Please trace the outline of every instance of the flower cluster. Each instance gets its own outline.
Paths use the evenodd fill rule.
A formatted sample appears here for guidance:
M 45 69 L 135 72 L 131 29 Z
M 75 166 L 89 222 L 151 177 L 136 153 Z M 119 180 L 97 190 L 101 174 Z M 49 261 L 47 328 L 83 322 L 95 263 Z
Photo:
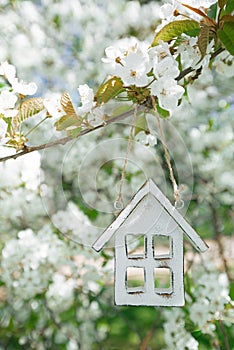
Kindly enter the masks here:
M 5 61 L 0 64 L 0 77 L 2 76 L 4 78 L 8 85 L 0 90 L 0 145 L 6 144 L 9 139 L 7 136 L 8 123 L 2 118 L 14 118 L 18 113 L 18 109 L 16 106 L 17 101 L 21 98 L 30 95 L 34 95 L 37 90 L 37 86 L 34 82 L 28 83 L 24 82 L 23 80 L 19 80 L 16 76 L 16 70 L 14 66 Z
M 161 42 L 158 46 L 151 48 L 145 42 L 141 43 L 133 38 L 127 41 L 125 40 L 120 41 L 115 47 L 108 47 L 105 51 L 107 58 L 103 58 L 103 62 L 110 66 L 110 73 L 121 78 L 125 86 L 148 87 L 151 94 L 158 97 L 160 107 L 171 112 L 175 110 L 178 104 L 179 99 L 181 98 L 184 92 L 184 88 L 177 83 L 176 79 L 179 75 L 178 63 L 175 57 L 171 54 L 169 45 L 167 43 Z
M 95 238 L 97 233 L 95 227 L 91 225 L 90 221 L 86 215 L 72 202 L 68 202 L 66 210 L 60 210 L 55 214 L 51 218 L 54 225 L 61 232 L 68 237 L 72 239 L 81 244 L 91 246 L 93 241 Z M 79 227 L 79 230 L 76 229 Z
M 197 285 L 194 292 L 197 300 L 191 305 L 190 310 L 190 318 L 199 328 L 204 333 L 212 333 L 215 329 L 215 324 L 211 321 L 222 319 L 222 314 L 224 310 L 227 303 L 230 302 L 229 291 L 229 285 L 227 277 L 225 273 L 218 274 L 215 272 L 210 271 L 208 274 L 201 275 L 199 270 L 199 276 L 196 281 Z
M 193 278 L 197 280 L 192 291 L 193 297 L 191 300 L 187 295 L 188 303 L 187 308 L 189 312 L 187 316 L 184 310 L 165 310 L 163 313 L 165 317 L 166 321 L 164 325 L 165 334 L 164 335 L 168 348 L 197 350 L 199 347 L 198 341 L 186 330 L 191 320 L 195 326 L 203 333 L 212 335 L 216 329 L 215 321 L 223 320 L 225 305 L 230 302 L 230 298 L 228 294 L 229 290 L 229 285 L 227 277 L 225 273 L 218 273 L 211 267 L 205 271 L 205 269 L 196 267 L 193 271 Z
M 36 295 L 44 292 L 45 291 L 49 281 L 53 275 L 55 269 L 59 268 L 64 262 L 65 257 L 64 252 L 65 247 L 64 243 L 51 233 L 49 227 L 46 227 L 42 230 L 37 235 L 30 229 L 18 232 L 18 239 L 13 239 L 7 242 L 2 252 L 3 259 L 2 264 L 3 273 L 2 274 L 2 279 L 13 295 L 20 295 L 25 299 L 33 298 Z
M 183 311 L 179 309 L 175 309 L 173 312 L 165 310 L 163 313 L 166 321 L 164 324 L 164 336 L 168 349 L 178 349 L 184 350 L 188 349 L 193 350 L 198 350 L 198 346 L 199 344 L 195 338 L 186 330 L 185 325 L 184 315 Z
M 78 90 L 80 98 L 81 103 L 81 107 L 78 108 L 78 114 L 82 116 L 84 119 L 84 116 L 87 120 L 88 125 L 94 127 L 104 123 L 105 121 L 105 117 L 103 107 L 97 107 L 95 102 L 94 101 L 94 92 L 92 88 L 91 88 L 86 84 L 82 85 L 79 85 Z

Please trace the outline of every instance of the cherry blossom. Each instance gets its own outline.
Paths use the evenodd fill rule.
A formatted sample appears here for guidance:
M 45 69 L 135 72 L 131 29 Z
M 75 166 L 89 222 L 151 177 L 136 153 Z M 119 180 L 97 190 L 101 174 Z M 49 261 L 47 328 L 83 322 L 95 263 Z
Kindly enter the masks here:
M 157 143 L 157 139 L 156 135 L 150 133 L 148 134 L 143 131 L 142 131 L 138 133 L 135 139 L 146 146 L 148 146 L 152 147 L 156 145 Z
M 152 95 L 157 96 L 158 98 L 160 107 L 165 109 L 171 112 L 175 110 L 178 104 L 178 101 L 182 96 L 184 92 L 185 91 L 183 87 L 177 84 L 176 80 L 170 78 L 168 79 L 163 78 L 165 77 L 161 77 L 161 78 L 153 82 L 150 87 Z
M 179 74 L 178 63 L 171 57 L 167 57 L 157 62 L 155 62 L 153 68 L 153 72 L 156 78 L 158 79 L 162 78 L 167 79 L 175 79 Z
M 2 114 L 6 117 L 13 117 L 17 115 L 18 111 L 17 109 L 14 109 L 15 105 L 17 101 L 17 97 L 14 93 L 7 90 L 3 90 L 0 94 L 0 114 Z
M 110 65 L 113 70 L 115 70 L 117 65 L 120 64 L 121 64 L 121 60 L 124 56 L 124 54 L 123 49 L 121 52 L 120 48 L 115 47 L 111 46 L 109 48 L 108 46 L 105 50 L 106 57 L 104 58 L 102 58 L 102 62 Z
M 89 113 L 87 120 L 90 125 L 94 127 L 98 126 L 99 125 L 105 124 L 105 115 L 104 111 L 102 107 L 98 107 L 90 111 L 90 115 Z
M 47 98 L 44 99 L 43 103 L 45 107 L 48 112 L 52 117 L 57 118 L 64 116 L 66 114 L 62 107 L 61 102 L 60 104 L 61 95 L 57 94 L 51 94 L 51 96 Z
M 80 113 L 82 115 L 86 113 L 91 111 L 91 110 L 94 106 L 94 94 L 93 89 L 92 89 L 86 84 L 82 85 L 79 85 L 78 90 L 80 97 L 82 105 L 82 106 L 78 108 L 78 113 Z
M 37 91 L 37 86 L 34 82 L 28 83 L 27 83 L 22 80 L 18 80 L 20 79 L 16 78 L 12 80 L 11 79 L 11 84 L 14 92 L 18 93 L 24 96 L 30 95 L 34 95 Z
M 130 52 L 124 59 L 116 68 L 115 72 L 122 80 L 125 85 L 135 85 L 140 87 L 143 86 L 147 85 L 149 83 L 150 79 L 147 75 L 150 69 L 149 61 L 149 57 L 148 57 L 144 55 L 140 52 Z

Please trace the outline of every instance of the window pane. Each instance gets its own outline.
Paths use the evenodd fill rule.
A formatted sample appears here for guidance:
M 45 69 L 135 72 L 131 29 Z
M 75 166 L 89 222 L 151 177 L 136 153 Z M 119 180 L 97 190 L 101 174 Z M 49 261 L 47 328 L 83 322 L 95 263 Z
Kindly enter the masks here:
M 144 268 L 138 267 L 128 267 L 126 271 L 126 284 L 127 292 L 130 293 L 144 292 L 145 282 L 145 272 Z
M 171 271 L 170 268 L 155 268 L 154 271 L 154 283 L 156 292 L 158 292 L 171 293 L 172 291 L 171 275 Z
M 154 256 L 155 258 L 168 257 L 172 257 L 171 246 L 171 239 L 169 236 L 161 235 L 154 235 L 153 238 L 153 244 Z
M 145 235 L 141 234 L 127 234 L 125 238 L 127 240 L 125 241 L 126 247 L 126 253 L 128 258 L 137 259 L 146 257 L 146 239 Z

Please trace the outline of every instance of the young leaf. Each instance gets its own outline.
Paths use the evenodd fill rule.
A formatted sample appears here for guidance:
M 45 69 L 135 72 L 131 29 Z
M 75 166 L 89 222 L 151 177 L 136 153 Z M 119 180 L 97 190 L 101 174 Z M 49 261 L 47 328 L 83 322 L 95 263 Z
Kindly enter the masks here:
M 222 29 L 224 24 L 228 22 L 234 22 L 234 16 L 230 15 L 224 15 L 220 20 L 220 29 Z
M 198 22 L 194 20 L 180 20 L 172 22 L 171 22 L 164 26 L 156 35 L 151 45 L 152 47 L 158 45 L 160 40 L 167 42 L 168 42 L 184 33 L 193 36 L 191 33 L 197 35 L 198 31 L 200 27 Z
M 170 115 L 169 111 L 166 110 L 160 107 L 158 103 L 157 103 L 156 107 L 159 114 L 161 118 L 165 118 L 164 119 L 169 117 Z
M 15 116 L 14 121 L 14 122 L 16 126 L 20 125 L 23 121 L 37 114 L 43 110 L 44 110 L 45 106 L 44 108 L 43 99 L 41 98 L 29 98 L 21 104 L 18 114 Z
M 149 131 L 148 128 L 148 127 L 145 115 L 141 115 L 137 120 L 136 122 L 134 135 L 136 136 L 140 131 Z
M 65 130 L 70 127 L 75 126 L 75 127 L 79 126 L 80 127 L 82 120 L 79 116 L 75 115 L 64 115 L 66 116 L 62 116 L 55 124 L 56 130 L 59 131 Z
M 221 9 L 223 9 L 226 4 L 227 0 L 218 0 L 218 4 Z
M 63 107 L 64 112 L 65 111 L 67 115 L 75 115 L 76 113 L 72 103 L 71 97 L 70 97 L 69 93 L 66 92 L 62 94 L 60 102 L 62 107 Z
M 205 25 L 201 27 L 201 30 L 198 37 L 198 46 L 202 56 L 203 57 L 205 56 L 207 48 L 209 43 L 210 33 L 210 27 L 209 27 Z
M 219 30 L 218 31 L 218 36 L 220 40 L 226 49 L 233 55 L 234 55 L 234 22 L 226 22 L 223 26 L 223 28 Z
M 209 25 L 214 26 L 215 24 L 216 23 L 212 20 L 214 19 L 209 18 L 204 12 L 196 8 L 186 4 L 182 3 L 181 3 L 183 6 L 187 8 L 201 16 L 202 16 L 206 24 Z
M 107 102 L 115 97 L 124 91 L 123 84 L 122 80 L 118 77 L 113 77 L 100 86 L 95 96 L 95 99 L 99 105 L 100 104 L 107 103 Z

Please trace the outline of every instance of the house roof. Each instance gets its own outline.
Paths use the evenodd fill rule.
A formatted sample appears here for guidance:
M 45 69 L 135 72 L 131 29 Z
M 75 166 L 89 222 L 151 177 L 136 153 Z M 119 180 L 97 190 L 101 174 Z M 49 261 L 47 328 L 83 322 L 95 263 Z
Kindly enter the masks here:
M 207 251 L 208 247 L 204 241 L 200 237 L 196 232 L 190 225 L 175 208 L 169 201 L 165 196 L 159 189 L 152 179 L 148 179 L 135 195 L 133 197 L 126 207 L 124 208 L 118 216 L 106 230 L 102 234 L 96 241 L 92 246 L 95 251 L 100 251 L 103 247 L 110 239 L 119 227 L 121 226 L 141 200 L 148 194 L 152 194 L 155 198 L 182 229 L 187 237 L 191 243 L 198 251 L 202 252 Z

